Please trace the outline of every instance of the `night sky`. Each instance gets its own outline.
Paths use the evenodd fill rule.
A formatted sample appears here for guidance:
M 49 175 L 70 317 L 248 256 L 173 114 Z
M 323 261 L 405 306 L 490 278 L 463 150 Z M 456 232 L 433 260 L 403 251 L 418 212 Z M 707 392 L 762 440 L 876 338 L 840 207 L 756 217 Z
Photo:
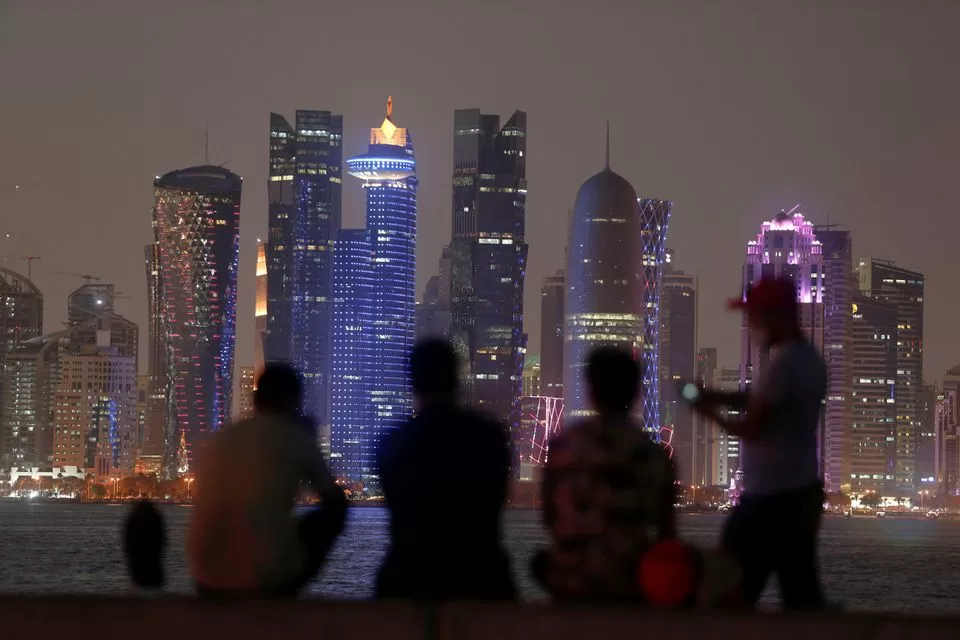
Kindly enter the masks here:
M 955 330 L 960 304 L 960 219 L 954 189 L 960 175 L 959 2 L 858 0 L 591 1 L 353 2 L 226 0 L 110 1 L 0 0 L 0 238 L 2 265 L 26 272 L 21 256 L 40 255 L 33 278 L 45 294 L 45 325 L 51 331 L 65 321 L 67 294 L 83 282 L 59 271 L 95 274 L 124 292 L 117 310 L 140 324 L 145 350 L 147 300 L 142 248 L 150 239 L 153 176 L 204 161 L 204 130 L 209 124 L 210 160 L 243 175 L 241 297 L 238 312 L 238 364 L 252 364 L 255 242 L 265 232 L 268 120 L 271 109 L 292 118 L 295 108 L 323 109 L 345 114 L 345 158 L 365 150 L 369 128 L 380 124 L 388 94 L 394 97 L 394 120 L 413 135 L 420 181 L 419 288 L 436 272 L 439 254 L 450 233 L 453 110 L 474 107 L 506 117 L 519 108 L 529 117 L 526 314 L 531 353 L 539 350 L 539 293 L 543 277 L 562 266 L 567 216 L 580 183 L 603 166 L 604 120 L 611 121 L 611 167 L 632 182 L 639 195 L 675 200 L 669 240 L 679 267 L 700 276 L 700 346 L 719 346 L 721 365 L 735 365 L 739 356 L 739 318 L 724 311 L 723 301 L 738 291 L 745 246 L 765 219 L 799 202 L 814 223 L 842 223 L 853 231 L 855 256 L 882 257 L 927 274 L 925 375 L 933 382 L 960 359 Z M 344 175 L 344 226 L 364 224 L 360 182 Z

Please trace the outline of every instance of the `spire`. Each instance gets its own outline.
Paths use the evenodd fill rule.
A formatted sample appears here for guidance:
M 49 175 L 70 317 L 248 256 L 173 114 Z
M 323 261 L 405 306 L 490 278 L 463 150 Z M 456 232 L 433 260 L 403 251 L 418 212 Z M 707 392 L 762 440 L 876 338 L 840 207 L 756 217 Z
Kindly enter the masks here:
M 393 107 L 392 96 L 388 96 L 386 111 L 386 118 L 391 120 L 392 116 Z
M 605 169 L 609 170 L 610 166 L 610 134 L 609 119 L 606 122 L 606 141 L 605 164 Z

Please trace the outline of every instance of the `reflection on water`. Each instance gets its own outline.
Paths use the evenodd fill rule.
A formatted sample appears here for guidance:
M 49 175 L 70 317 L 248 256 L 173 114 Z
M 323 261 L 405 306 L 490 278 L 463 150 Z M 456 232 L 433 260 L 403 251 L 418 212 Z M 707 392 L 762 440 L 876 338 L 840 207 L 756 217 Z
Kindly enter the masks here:
M 957 595 L 960 591 L 960 522 L 857 518 L 827 518 L 822 536 L 821 557 L 824 580 L 829 597 L 850 609 L 937 613 L 960 613 Z M 126 508 L 114 506 L 38 504 L 0 501 L 0 593 L 127 593 L 129 588 L 120 554 L 120 529 Z M 312 590 L 313 595 L 346 598 L 365 598 L 371 595 L 374 576 L 386 545 L 386 511 L 378 508 L 353 508 L 344 537 L 337 544 L 330 563 Z M 545 539 L 537 511 L 509 511 L 505 521 L 505 535 L 524 596 L 531 599 L 543 597 L 526 575 L 530 556 Z M 170 590 L 188 594 L 191 590 L 183 549 L 184 535 L 190 512 L 186 507 L 164 506 L 171 542 L 167 564 Z M 681 515 L 681 533 L 692 542 L 704 545 L 716 544 L 723 515 Z M 768 598 L 776 598 L 772 588 Z

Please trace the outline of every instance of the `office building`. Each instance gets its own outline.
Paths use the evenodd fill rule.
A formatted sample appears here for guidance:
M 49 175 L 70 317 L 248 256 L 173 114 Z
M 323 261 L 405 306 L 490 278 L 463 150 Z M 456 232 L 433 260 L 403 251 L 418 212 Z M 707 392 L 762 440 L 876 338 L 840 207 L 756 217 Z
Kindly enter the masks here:
M 167 413 L 164 434 L 165 473 L 170 476 L 178 475 L 177 450 L 181 441 L 185 442 L 188 467 L 193 464 L 197 450 L 207 436 L 230 423 L 233 389 L 239 224 L 242 178 L 222 167 L 199 166 L 171 172 L 155 180 L 154 232 L 158 253 L 160 341 L 166 355 L 163 387 L 166 392 Z
M 370 492 L 379 491 L 374 459 L 376 446 L 386 429 L 412 414 L 412 399 L 407 362 L 414 342 L 416 321 L 415 278 L 416 265 L 417 189 L 416 166 L 411 136 L 392 121 L 392 98 L 387 101 L 386 115 L 380 127 L 372 129 L 367 153 L 348 160 L 348 173 L 362 181 L 366 197 L 366 230 L 341 230 L 334 252 L 334 287 L 333 360 L 334 390 L 330 440 L 331 462 L 338 476 L 361 485 Z
M 938 435 L 937 478 L 939 485 L 937 492 L 942 497 L 957 495 L 960 484 L 960 419 L 958 415 L 960 411 L 960 366 L 955 366 L 946 373 L 942 388 L 938 394 L 936 409 L 936 426 Z
M 762 278 L 786 278 L 792 280 L 796 286 L 801 328 L 806 336 L 819 352 L 823 353 L 824 337 L 824 321 L 823 298 L 824 269 L 821 243 L 815 238 L 813 225 L 804 218 L 798 204 L 789 211 L 782 211 L 771 220 L 763 223 L 756 238 L 748 242 L 742 280 L 742 294 L 745 299 L 750 288 Z M 744 313 L 741 332 L 741 388 L 747 391 L 758 377 L 769 360 L 770 354 L 751 332 Z M 823 458 L 823 419 L 817 435 L 822 468 Z
M 583 372 L 584 365 L 591 350 L 602 345 L 630 351 L 638 360 L 642 360 L 645 313 L 643 286 L 638 276 L 642 272 L 640 244 L 641 221 L 636 193 L 628 181 L 609 168 L 609 137 L 606 164 L 602 171 L 586 180 L 578 189 L 569 235 L 567 254 L 563 366 L 564 420 L 573 419 L 593 414 Z
M 641 276 L 644 315 L 643 322 L 642 355 L 643 371 L 642 417 L 645 430 L 670 438 L 671 433 L 661 433 L 664 424 L 661 419 L 660 368 L 660 343 L 662 280 L 663 269 L 666 262 L 666 246 L 672 202 L 664 200 L 647 198 L 638 200 L 640 223 Z
M 237 420 L 243 420 L 253 417 L 254 413 L 255 369 L 253 366 L 239 366 L 238 387 Z
M 860 291 L 862 295 L 893 304 L 897 310 L 898 339 L 897 386 L 896 392 L 897 402 L 895 489 L 900 492 L 912 493 L 920 488 L 922 484 L 917 465 L 918 443 L 921 431 L 921 397 L 923 382 L 923 300 L 924 278 L 922 274 L 902 268 L 891 262 L 873 258 L 859 259 L 857 269 Z
M 814 226 L 815 237 L 820 242 L 823 267 L 824 350 L 823 355 L 828 372 L 828 385 L 824 416 L 823 450 L 825 486 L 829 492 L 849 491 L 851 475 L 852 445 L 850 426 L 852 422 L 852 358 L 850 352 L 852 348 L 852 317 L 850 311 L 857 285 L 853 267 L 851 232 L 834 225 Z
M 552 397 L 563 397 L 564 353 L 565 272 L 561 269 L 554 274 L 545 278 L 541 292 L 541 319 L 540 348 L 542 388 L 544 395 Z
M 87 347 L 95 347 L 101 338 L 100 333 L 105 330 L 109 336 L 109 345 L 115 347 L 120 355 L 133 358 L 138 366 L 139 328 L 134 322 L 115 312 L 114 306 L 117 295 L 114 285 L 88 282 L 74 291 L 68 296 L 67 307 L 67 326 L 73 329 L 70 333 L 68 343 L 63 347 L 73 351 Z
M 920 417 L 921 427 L 918 437 L 917 460 L 917 477 L 919 478 L 918 491 L 924 491 L 935 494 L 939 484 L 937 479 L 938 437 L 936 430 L 936 407 L 939 390 L 935 385 L 923 384 L 920 403 Z
M 522 397 L 535 396 L 540 396 L 542 388 L 542 381 L 541 362 L 539 354 L 527 354 L 525 359 L 522 377 Z
M 14 431 L 12 414 L 19 410 L 14 407 L 21 401 L 6 400 L 7 377 L 5 373 L 7 354 L 19 349 L 24 343 L 41 335 L 43 319 L 43 295 L 31 281 L 22 275 L 12 270 L 0 267 L 0 426 L 0 459 L 5 469 L 9 469 L 14 462 L 26 455 L 22 449 L 21 435 Z M 18 363 L 9 373 L 11 380 L 19 378 L 20 372 L 15 370 L 22 365 Z
M 172 396 L 168 387 L 166 346 L 163 340 L 162 295 L 162 281 L 160 277 L 160 257 L 159 246 L 155 241 L 145 246 L 145 264 L 147 284 L 148 308 L 148 344 L 147 357 L 148 395 L 144 421 L 144 429 L 141 435 L 141 455 L 162 459 L 165 453 L 165 437 L 168 415 L 168 401 Z
M 263 372 L 266 360 L 265 353 L 266 337 L 267 339 L 268 297 L 267 288 L 268 278 L 265 243 L 258 241 L 257 250 L 256 273 L 254 348 L 254 373 L 256 377 Z
M 739 438 L 714 425 L 713 436 L 713 450 L 716 455 L 716 473 L 713 484 L 734 488 L 737 482 L 742 479 L 741 470 L 742 463 L 740 442 Z M 723 367 L 718 372 L 717 385 L 722 391 L 729 392 L 744 391 L 740 368 Z M 734 420 L 740 419 L 739 410 L 731 408 L 724 411 L 724 416 L 729 419 Z
M 48 468 L 52 462 L 52 409 L 51 402 L 53 387 L 56 381 L 58 352 L 56 339 L 46 339 L 42 336 L 31 339 L 7 354 L 4 363 L 2 382 L 5 390 L 2 420 L 3 434 L 3 468 L 8 470 L 14 467 L 23 468 Z
M 716 424 L 699 413 L 694 413 L 695 453 L 694 484 L 701 486 L 714 486 L 720 484 L 718 467 L 720 457 L 718 452 L 719 428 Z M 695 382 L 705 388 L 716 388 L 719 384 L 718 358 L 717 349 L 712 347 L 701 348 L 697 351 L 696 364 Z
M 886 301 L 855 295 L 851 307 L 852 333 L 851 368 L 851 450 L 849 462 L 845 466 L 849 468 L 849 492 L 856 494 L 866 491 L 873 491 L 889 495 L 896 489 L 895 477 L 896 467 L 896 386 L 898 326 L 896 306 Z
M 526 113 L 515 111 L 501 128 L 499 116 L 481 113 L 478 109 L 454 111 L 454 155 L 451 247 L 455 261 L 452 281 L 451 338 L 465 359 L 466 371 L 464 390 L 468 402 L 504 422 L 510 428 L 515 469 L 520 456 L 520 415 L 521 380 L 527 336 L 523 333 L 523 296 L 527 249 L 525 241 L 526 161 Z
M 135 357 L 120 354 L 118 348 L 109 345 L 109 333 L 101 330 L 99 345 L 82 345 L 61 356 L 57 386 L 53 396 L 53 466 L 74 466 L 83 469 L 101 479 L 133 475 L 137 458 L 137 381 Z
M 660 307 L 659 364 L 662 426 L 660 431 L 661 439 L 670 448 L 679 480 L 686 485 L 702 484 L 698 479 L 697 467 L 703 464 L 698 458 L 702 454 L 697 445 L 698 435 L 695 430 L 694 415 L 688 404 L 682 401 L 680 390 L 681 382 L 694 380 L 697 372 L 697 282 L 695 277 L 674 268 L 666 268 L 662 275 L 662 291 Z
M 268 198 L 268 236 L 265 244 L 267 307 L 264 358 L 266 362 L 289 362 L 302 374 L 304 386 L 304 411 L 318 421 L 321 430 L 329 424 L 330 316 L 332 244 L 341 225 L 342 157 L 343 117 L 326 111 L 297 110 L 293 128 L 283 116 L 271 112 L 270 123 Z

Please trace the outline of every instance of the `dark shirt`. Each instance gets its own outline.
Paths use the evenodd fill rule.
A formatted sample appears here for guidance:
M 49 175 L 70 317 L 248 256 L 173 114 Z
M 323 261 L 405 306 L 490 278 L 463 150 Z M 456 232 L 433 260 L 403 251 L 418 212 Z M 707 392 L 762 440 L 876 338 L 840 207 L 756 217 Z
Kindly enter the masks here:
M 510 463 L 509 446 L 505 429 L 498 423 L 470 411 L 452 406 L 429 407 L 387 435 L 381 443 L 379 454 L 379 472 L 390 515 L 391 542 L 377 581 L 377 596 L 434 600 L 483 599 L 513 599 L 515 595 L 508 559 L 500 540 L 501 514 L 507 493 Z

